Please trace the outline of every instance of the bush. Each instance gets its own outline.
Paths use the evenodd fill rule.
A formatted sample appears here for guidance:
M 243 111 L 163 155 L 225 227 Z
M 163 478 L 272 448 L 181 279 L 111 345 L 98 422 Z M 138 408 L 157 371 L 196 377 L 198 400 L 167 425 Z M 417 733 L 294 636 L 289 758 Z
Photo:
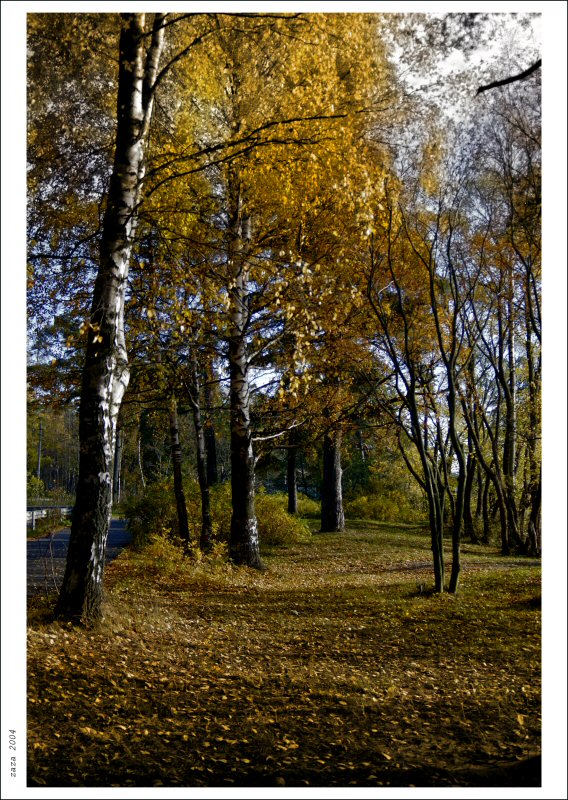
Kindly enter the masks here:
M 261 490 L 256 494 L 256 510 L 259 527 L 259 535 L 261 544 L 274 545 L 281 545 L 301 541 L 310 537 L 311 533 L 306 523 L 297 516 L 291 515 L 287 512 L 287 494 L 274 494 L 270 495 Z
M 177 538 L 177 513 L 172 480 L 164 480 L 148 486 L 142 497 L 136 498 L 125 505 L 125 515 L 129 522 L 129 528 L 133 536 L 133 542 L 136 547 L 146 546 L 160 537 Z M 287 498 L 285 494 L 270 495 L 261 490 L 256 494 L 256 511 L 261 545 L 279 545 L 304 539 L 311 535 L 308 526 L 299 517 L 288 514 L 286 510 Z M 229 542 L 232 509 L 230 483 L 213 486 L 210 491 L 214 542 Z M 194 539 L 198 541 L 201 524 L 201 499 L 197 481 L 186 481 L 184 486 L 190 529 Z M 306 498 L 308 505 L 319 506 Z
M 125 504 L 124 513 L 128 521 L 128 525 L 133 537 L 133 546 L 138 547 L 144 547 L 153 541 L 155 537 L 168 536 L 177 529 L 177 515 L 172 481 L 164 480 L 147 486 L 142 496 L 134 498 Z
M 407 497 L 397 491 L 380 495 L 362 496 L 345 504 L 345 516 L 356 519 L 368 519 L 386 522 L 415 523 L 422 522 L 424 517 L 421 507 L 414 507 L 410 505 Z
M 319 519 L 321 515 L 321 507 L 320 503 L 303 494 L 298 493 L 298 516 L 305 518 L 315 519 Z
M 32 498 L 38 498 L 45 497 L 46 492 L 44 482 L 39 478 L 28 472 L 27 475 L 27 495 L 28 501 Z

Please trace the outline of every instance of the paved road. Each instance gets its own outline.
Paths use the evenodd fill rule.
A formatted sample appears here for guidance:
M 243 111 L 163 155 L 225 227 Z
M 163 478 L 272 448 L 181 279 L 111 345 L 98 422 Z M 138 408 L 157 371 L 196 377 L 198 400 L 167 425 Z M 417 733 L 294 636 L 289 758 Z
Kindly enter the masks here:
M 64 574 L 70 531 L 67 529 L 40 539 L 30 540 L 27 543 L 27 597 L 43 593 L 53 593 L 58 591 Z M 131 535 L 126 528 L 126 522 L 122 520 L 112 520 L 110 528 L 107 543 L 105 564 L 111 562 L 131 540 Z

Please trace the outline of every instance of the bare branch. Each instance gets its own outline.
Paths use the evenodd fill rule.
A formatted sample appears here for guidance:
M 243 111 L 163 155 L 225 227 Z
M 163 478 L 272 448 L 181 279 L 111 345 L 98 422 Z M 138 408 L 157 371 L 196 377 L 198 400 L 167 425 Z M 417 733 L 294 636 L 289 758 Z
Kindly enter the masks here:
M 303 425 L 305 423 L 303 422 L 295 422 L 290 425 L 283 430 L 277 433 L 269 435 L 261 436 L 256 436 L 252 438 L 253 443 L 264 441 L 272 440 L 280 437 L 284 435 L 293 429 L 297 428 Z
M 476 95 L 488 90 L 509 84 L 515 82 L 523 80 L 528 77 L 534 72 L 542 66 L 542 59 L 540 59 L 532 64 L 529 68 L 518 74 L 510 77 L 493 82 L 489 84 L 480 86 L 477 91 Z

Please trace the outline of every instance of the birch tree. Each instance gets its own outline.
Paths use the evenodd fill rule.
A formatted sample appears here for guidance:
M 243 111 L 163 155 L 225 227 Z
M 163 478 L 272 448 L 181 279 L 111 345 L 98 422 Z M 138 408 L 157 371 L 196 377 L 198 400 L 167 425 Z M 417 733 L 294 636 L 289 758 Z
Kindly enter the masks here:
M 101 618 L 102 611 L 104 558 L 112 505 L 112 479 L 117 417 L 129 379 L 129 371 L 124 330 L 125 291 L 145 171 L 144 157 L 154 102 L 154 89 L 164 42 L 165 14 L 154 14 L 151 32 L 146 31 L 145 14 L 121 14 L 116 134 L 113 169 L 107 195 L 100 242 L 98 273 L 94 283 L 79 412 L 80 459 L 78 485 L 66 569 L 56 609 L 57 615 L 89 623 Z

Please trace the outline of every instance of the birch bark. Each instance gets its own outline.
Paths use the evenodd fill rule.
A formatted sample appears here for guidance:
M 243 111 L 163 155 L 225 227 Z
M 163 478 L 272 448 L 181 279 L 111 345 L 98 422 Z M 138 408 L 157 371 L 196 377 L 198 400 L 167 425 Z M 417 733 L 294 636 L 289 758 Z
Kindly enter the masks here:
M 231 468 L 232 512 L 230 536 L 229 557 L 234 563 L 262 569 L 257 519 L 255 513 L 255 459 L 253 450 L 250 405 L 249 365 L 246 339 L 249 322 L 249 276 L 248 253 L 251 241 L 251 219 L 246 213 L 237 172 L 231 168 L 229 172 L 228 196 L 230 209 L 229 230 L 230 321 L 229 358 L 231 424 Z
M 153 106 L 153 88 L 163 47 L 165 14 L 155 14 L 152 35 L 147 52 L 145 45 L 145 14 L 121 14 L 117 108 L 114 164 L 107 196 L 99 252 L 99 270 L 94 285 L 85 363 L 83 371 L 79 417 L 80 458 L 77 491 L 66 569 L 56 609 L 56 615 L 87 623 L 95 622 L 102 617 L 103 579 L 105 551 L 112 506 L 112 480 L 117 416 L 129 381 L 129 372 L 124 330 L 124 299 L 130 259 L 135 233 L 144 175 L 144 152 Z

